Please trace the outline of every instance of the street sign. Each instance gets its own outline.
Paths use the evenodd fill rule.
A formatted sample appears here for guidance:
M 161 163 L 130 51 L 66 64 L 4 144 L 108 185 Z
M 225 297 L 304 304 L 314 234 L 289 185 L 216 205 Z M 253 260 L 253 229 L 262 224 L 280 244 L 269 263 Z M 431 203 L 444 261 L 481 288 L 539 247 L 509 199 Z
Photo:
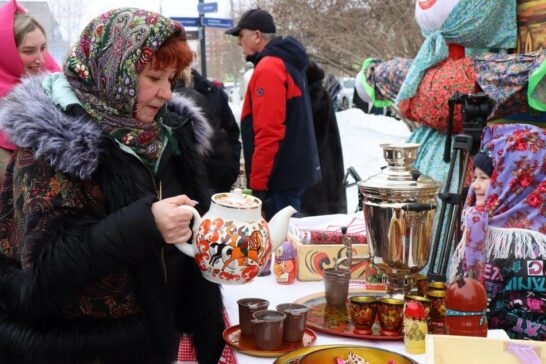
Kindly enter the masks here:
M 197 27 L 201 26 L 200 19 L 199 17 L 171 17 L 171 19 L 179 22 L 185 27 Z
M 207 27 L 216 28 L 229 28 L 233 27 L 233 21 L 232 19 L 220 18 L 203 18 L 203 25 Z
M 218 3 L 214 2 L 215 3 L 199 3 L 198 6 L 198 10 L 199 14 L 210 13 L 217 12 L 218 10 Z
M 199 35 L 199 31 L 197 30 L 188 30 L 190 31 L 185 31 L 187 41 L 188 40 L 198 40 L 200 39 Z

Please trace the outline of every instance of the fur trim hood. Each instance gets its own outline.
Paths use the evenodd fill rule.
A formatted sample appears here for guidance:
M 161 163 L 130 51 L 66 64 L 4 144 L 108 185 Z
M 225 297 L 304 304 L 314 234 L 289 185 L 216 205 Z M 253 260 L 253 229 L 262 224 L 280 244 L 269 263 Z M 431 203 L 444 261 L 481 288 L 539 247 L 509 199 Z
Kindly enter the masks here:
M 75 117 L 67 114 L 58 108 L 42 88 L 42 82 L 45 76 L 41 75 L 34 77 L 26 78 L 9 94 L 0 100 L 0 127 L 8 136 L 11 142 L 21 148 L 28 148 L 32 150 L 34 158 L 45 160 L 54 168 L 82 179 L 89 179 L 100 163 L 100 156 L 104 149 L 104 135 L 96 122 L 87 115 Z M 198 106 L 190 99 L 175 93 L 168 105 L 169 111 L 178 114 L 186 119 L 191 119 L 195 133 L 196 149 L 200 155 L 205 155 L 211 149 L 210 140 L 213 134 L 212 129 Z

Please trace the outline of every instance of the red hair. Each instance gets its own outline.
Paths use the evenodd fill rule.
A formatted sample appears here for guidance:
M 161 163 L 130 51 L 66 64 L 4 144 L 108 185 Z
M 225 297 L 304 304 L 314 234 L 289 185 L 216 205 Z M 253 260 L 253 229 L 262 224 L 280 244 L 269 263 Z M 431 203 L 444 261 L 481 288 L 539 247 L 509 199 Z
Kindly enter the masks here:
M 156 70 L 168 67 L 172 67 L 176 69 L 175 79 L 178 79 L 183 69 L 187 67 L 191 64 L 193 57 L 192 52 L 187 43 L 182 37 L 176 36 L 172 36 L 163 43 L 154 55 L 151 67 Z

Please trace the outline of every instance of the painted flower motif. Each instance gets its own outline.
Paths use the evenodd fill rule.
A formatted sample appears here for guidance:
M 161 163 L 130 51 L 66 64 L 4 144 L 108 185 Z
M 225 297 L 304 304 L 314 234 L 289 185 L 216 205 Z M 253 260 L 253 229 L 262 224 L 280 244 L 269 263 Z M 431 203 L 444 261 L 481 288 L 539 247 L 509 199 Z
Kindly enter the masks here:
M 147 24 L 151 24 L 155 25 L 158 21 L 158 18 L 156 14 L 151 14 L 146 17 L 145 22 Z
M 127 145 L 131 143 L 131 142 L 134 138 L 131 134 L 127 134 L 123 136 L 122 136 L 120 140 L 121 142 L 122 143 Z
M 494 211 L 494 208 L 497 206 L 498 202 L 498 197 L 500 197 L 496 194 L 493 194 L 489 196 L 486 201 L 486 206 L 488 211 Z
M 524 188 L 525 188 L 531 185 L 534 181 L 534 177 L 527 172 L 524 172 L 519 176 L 518 181 L 520 186 Z
M 151 60 L 154 53 L 154 49 L 147 47 L 141 48 L 141 52 L 140 56 L 135 63 L 135 69 L 137 73 L 141 73 L 143 69 L 146 64 Z
M 86 58 L 90 57 L 89 56 L 90 43 L 90 39 L 86 36 L 83 36 L 80 41 L 80 47 L 82 50 Z
M 104 33 L 105 28 L 104 24 L 99 24 L 96 29 L 95 31 L 95 35 L 98 37 L 102 37 Z
M 152 131 L 145 131 L 138 136 L 137 143 L 140 144 L 146 144 L 153 140 L 155 137 L 155 133 Z
M 542 200 L 540 194 L 536 192 L 532 192 L 534 193 L 529 194 L 527 198 L 527 202 L 531 207 L 536 208 L 540 207 L 542 203 Z
M 546 193 L 546 181 L 542 181 L 539 185 L 537 189 L 539 193 L 544 194 L 542 193 Z
M 520 140 L 515 143 L 514 148 L 517 151 L 525 151 L 529 148 L 527 148 L 527 143 L 524 141 L 523 141 Z
M 88 71 L 86 66 L 82 64 L 77 64 L 75 68 L 76 72 L 78 73 L 79 77 L 85 80 L 87 80 L 89 77 L 89 71 Z

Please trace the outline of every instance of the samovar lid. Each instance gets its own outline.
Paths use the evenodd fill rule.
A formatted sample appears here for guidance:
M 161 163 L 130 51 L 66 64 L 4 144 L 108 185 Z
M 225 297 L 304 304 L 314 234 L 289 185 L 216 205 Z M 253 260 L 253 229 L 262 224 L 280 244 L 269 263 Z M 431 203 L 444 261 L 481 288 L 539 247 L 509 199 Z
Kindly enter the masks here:
M 428 196 L 431 197 L 436 195 L 440 191 L 441 183 L 427 176 L 423 175 L 417 170 L 412 167 L 413 162 L 415 161 L 420 144 L 401 143 L 403 144 L 383 144 L 379 146 L 383 149 L 383 154 L 388 166 L 378 173 L 358 183 L 360 192 L 365 195 L 373 195 L 377 197 L 388 197 L 394 194 L 402 194 L 407 198 Z

